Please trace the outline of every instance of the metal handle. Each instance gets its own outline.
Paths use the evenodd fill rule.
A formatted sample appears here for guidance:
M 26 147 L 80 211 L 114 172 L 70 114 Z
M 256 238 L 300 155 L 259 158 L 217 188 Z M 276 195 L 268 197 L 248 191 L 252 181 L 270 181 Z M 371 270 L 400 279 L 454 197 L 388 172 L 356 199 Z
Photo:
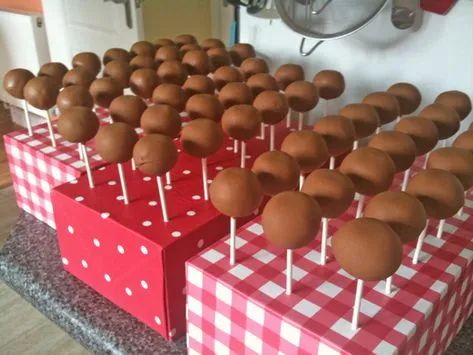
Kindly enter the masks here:
M 318 41 L 314 46 L 307 51 L 304 50 L 304 47 L 306 39 L 307 38 L 303 37 L 302 38 L 300 45 L 299 51 L 302 56 L 308 56 L 314 52 L 324 41 L 322 40 Z

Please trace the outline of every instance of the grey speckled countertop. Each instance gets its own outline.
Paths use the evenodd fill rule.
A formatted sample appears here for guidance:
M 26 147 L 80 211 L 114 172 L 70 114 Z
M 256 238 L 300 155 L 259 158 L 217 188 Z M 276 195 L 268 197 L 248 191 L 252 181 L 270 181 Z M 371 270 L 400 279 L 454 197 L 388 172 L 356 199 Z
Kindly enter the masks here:
M 0 252 L 0 276 L 5 282 L 39 310 L 92 352 L 116 354 L 186 354 L 184 338 L 174 343 L 168 342 L 152 330 L 123 311 L 75 278 L 63 270 L 56 241 L 55 231 L 26 213 L 22 213 L 11 233 L 10 238 Z M 473 354 L 473 318 L 471 316 L 448 350 L 447 355 Z

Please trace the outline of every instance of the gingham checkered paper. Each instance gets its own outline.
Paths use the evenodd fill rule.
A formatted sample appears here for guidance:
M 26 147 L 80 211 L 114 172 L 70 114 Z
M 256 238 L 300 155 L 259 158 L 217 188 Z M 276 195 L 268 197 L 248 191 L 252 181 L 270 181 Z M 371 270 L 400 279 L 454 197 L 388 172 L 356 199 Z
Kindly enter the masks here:
M 11 175 L 16 195 L 17 203 L 20 208 L 33 215 L 40 220 L 55 228 L 53 209 L 50 196 L 51 189 L 66 182 L 76 179 L 85 172 L 85 164 L 80 159 L 76 144 L 65 141 L 59 134 L 55 133 L 57 148 L 51 147 L 49 133 L 46 123 L 33 127 L 33 136 L 29 136 L 26 129 L 16 131 L 3 136 Z M 92 170 L 105 164 L 93 150 L 88 146 L 89 160 Z M 100 119 L 107 121 L 108 112 L 100 108 L 97 112 Z
M 259 217 L 237 232 L 237 263 L 232 268 L 229 264 L 229 238 L 218 242 L 187 263 L 187 335 L 189 354 L 365 354 L 369 353 L 386 354 L 439 354 L 445 350 L 473 310 L 473 267 L 471 262 L 473 258 L 473 200 L 470 192 L 462 217 L 448 218 L 442 240 L 435 238 L 437 223 L 432 222 L 425 240 L 419 264 L 414 266 L 411 262 L 415 244 L 405 245 L 403 262 L 393 278 L 394 292 L 388 296 L 384 294 L 384 282 L 365 282 L 360 317 L 360 330 L 351 331 L 351 319 L 357 282 L 337 265 L 329 246 L 327 266 L 320 266 L 320 236 L 308 247 L 294 251 L 293 295 L 285 296 L 285 252 L 270 245 L 264 237 Z M 345 222 L 355 217 L 356 203 L 340 219 L 330 221 L 330 235 Z M 416 168 L 423 163 L 417 162 Z

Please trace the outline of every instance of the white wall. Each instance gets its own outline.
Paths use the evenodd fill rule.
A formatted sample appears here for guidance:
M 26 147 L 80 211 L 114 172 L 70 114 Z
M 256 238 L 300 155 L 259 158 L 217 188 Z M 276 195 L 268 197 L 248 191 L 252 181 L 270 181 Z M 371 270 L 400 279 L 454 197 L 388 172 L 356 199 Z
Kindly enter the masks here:
M 284 25 L 281 20 L 264 20 L 247 15 L 245 11 L 241 11 L 241 42 L 251 42 L 260 54 L 268 59 L 273 70 L 283 63 L 291 62 L 303 65 L 306 71 L 306 78 L 310 81 L 316 72 L 322 69 L 336 69 L 344 74 L 347 86 L 345 94 L 330 106 L 330 111 L 334 112 L 347 103 L 359 101 L 371 91 L 386 90 L 391 84 L 401 81 L 411 82 L 421 90 L 423 97 L 421 107 L 431 103 L 440 92 L 453 89 L 464 91 L 473 99 L 473 0 L 459 0 L 447 16 L 441 16 L 429 13 L 424 13 L 420 29 L 400 31 L 393 27 L 390 21 L 391 5 L 387 6 L 380 16 L 364 29 L 352 36 L 335 41 L 325 42 L 309 57 L 299 56 L 299 47 L 301 36 Z M 321 103 L 312 115 L 312 119 L 321 115 Z M 473 113 L 465 121 L 472 122 Z M 309 44 L 316 42 L 310 39 Z M 463 122 L 464 129 L 467 122 Z

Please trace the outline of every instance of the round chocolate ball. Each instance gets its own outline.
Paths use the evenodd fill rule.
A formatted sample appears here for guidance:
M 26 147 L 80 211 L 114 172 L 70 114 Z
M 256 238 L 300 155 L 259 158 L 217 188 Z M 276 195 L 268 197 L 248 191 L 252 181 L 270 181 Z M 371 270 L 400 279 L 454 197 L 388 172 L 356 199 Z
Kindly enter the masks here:
M 204 50 L 190 50 L 182 57 L 182 62 L 186 67 L 190 75 L 207 75 L 210 70 L 210 63 L 209 58 L 207 54 Z
M 244 60 L 243 61 L 240 65 L 240 69 L 242 73 L 245 80 L 248 80 L 248 78 L 255 74 L 260 73 L 269 73 L 269 69 L 267 64 L 265 60 L 261 58 L 251 57 Z
M 140 138 L 133 148 L 133 158 L 137 167 L 143 174 L 151 176 L 159 176 L 163 175 L 171 169 L 176 164 L 178 157 L 177 149 L 171 138 L 165 135 L 159 134 L 150 134 Z
M 131 91 L 142 98 L 147 99 L 151 98 L 154 90 L 159 84 L 159 79 L 156 73 L 153 69 L 138 69 L 134 71 L 130 77 L 130 87 Z
M 222 66 L 215 71 L 213 77 L 216 87 L 219 91 L 226 85 L 231 82 L 243 82 L 243 76 L 237 68 L 229 66 Z
M 467 191 L 473 184 L 473 155 L 468 151 L 464 149 L 455 147 L 447 147 L 434 150 L 429 156 L 427 163 L 427 168 L 430 168 L 444 170 L 450 172 L 458 178 L 462 184 L 465 191 Z
M 223 113 L 222 120 L 222 127 L 224 132 L 229 136 L 237 140 L 246 141 L 256 136 L 259 132 L 261 121 L 261 114 L 251 105 L 242 104 L 240 105 L 235 105 L 229 108 Z
M 194 43 L 190 44 L 186 44 L 180 47 L 179 50 L 179 51 L 182 57 L 183 55 L 192 50 L 202 50 L 202 48 L 197 44 Z
M 308 173 L 321 167 L 329 158 L 328 148 L 323 138 L 318 133 L 307 130 L 293 132 L 286 136 L 281 145 L 281 150 L 294 158 L 300 166 L 302 173 Z
M 10 70 L 6 73 L 3 79 L 3 86 L 6 91 L 12 96 L 18 99 L 24 99 L 24 88 L 27 82 L 34 77 L 33 73 L 25 69 L 18 68 Z
M 224 138 L 222 131 L 218 123 L 212 120 L 204 118 L 199 118 L 188 123 L 182 130 L 180 139 L 181 139 L 183 149 L 189 154 L 195 157 L 204 158 L 216 152 L 222 146 Z
M 151 43 L 147 41 L 137 41 L 132 45 L 130 49 L 130 53 L 134 56 L 144 56 L 153 57 L 156 51 L 155 46 Z
M 369 136 L 374 133 L 379 125 L 379 117 L 377 112 L 371 105 L 355 103 L 356 104 L 349 104 L 340 110 L 339 115 L 347 118 L 352 121 L 355 131 L 355 139 L 358 140 Z
M 188 44 L 197 43 L 197 41 L 195 37 L 193 35 L 189 34 L 182 34 L 176 36 L 174 41 L 177 45 L 179 47 L 184 46 L 182 45 Z
M 216 38 L 210 38 L 203 40 L 201 43 L 201 47 L 206 51 L 210 49 L 217 48 L 225 48 L 225 45 L 220 39 Z
M 155 58 L 154 56 L 155 60 L 158 64 L 168 61 L 180 61 L 181 59 L 181 54 L 176 46 L 172 45 L 170 46 L 164 46 L 160 48 L 156 51 Z
M 319 97 L 328 100 L 334 99 L 340 97 L 343 93 L 345 89 L 345 83 L 344 76 L 340 72 L 333 70 L 322 70 L 315 75 L 312 81 L 317 89 Z
M 305 77 L 304 71 L 301 65 L 293 64 L 282 64 L 276 71 L 274 76 L 278 83 L 281 90 L 285 90 L 288 85 L 294 82 L 299 81 L 303 81 Z
M 388 154 L 378 149 L 370 147 L 364 147 L 353 151 L 345 157 L 340 166 L 340 171 L 351 179 L 357 192 L 361 194 L 371 196 L 384 191 L 388 190 L 392 183 L 395 172 L 395 164 Z
M 143 113 L 141 117 L 141 126 L 145 134 L 153 134 L 151 133 L 163 134 L 173 138 L 177 137 L 181 131 L 182 121 L 177 111 L 171 106 L 164 104 L 157 104 L 147 108 Z
M 439 138 L 441 140 L 448 138 L 452 136 L 459 130 L 460 126 L 460 118 L 457 112 L 452 108 L 448 106 L 439 103 L 435 103 L 425 107 L 421 112 L 420 116 L 431 120 L 436 126 L 438 130 Z
M 252 105 L 260 112 L 263 122 L 267 124 L 275 124 L 283 120 L 286 116 L 288 112 L 289 108 L 288 103 L 286 97 L 282 93 L 275 91 L 263 91 L 256 97 Z
M 253 96 L 249 87 L 245 83 L 239 82 L 230 82 L 223 87 L 220 91 L 218 95 L 219 100 L 223 105 L 225 109 L 227 109 L 235 105 L 246 104 L 251 104 L 253 100 Z
M 411 167 L 416 157 L 416 144 L 410 136 L 404 133 L 397 131 L 384 131 L 386 132 L 381 132 L 373 137 L 368 144 L 369 147 L 376 148 L 383 151 L 389 155 L 394 162 L 397 172 L 401 172 L 406 170 Z
M 210 68 L 211 72 L 214 72 L 219 68 L 223 66 L 229 66 L 231 63 L 231 59 L 230 55 L 226 50 L 225 48 L 212 48 L 206 51 L 209 57 L 210 64 Z
M 183 64 L 179 61 L 175 60 L 166 61 L 161 64 L 158 69 L 157 74 L 161 82 L 179 85 L 183 85 L 186 80 L 188 76 L 187 70 Z
M 90 108 L 78 106 L 75 106 L 67 109 L 61 113 L 57 122 L 57 127 L 58 131 L 67 141 L 75 143 L 85 143 L 94 137 L 97 133 L 100 125 L 99 120 L 94 112 Z
M 465 149 L 469 151 L 469 152 L 473 154 L 473 130 L 469 130 L 464 132 L 457 137 L 453 143 L 453 146 L 459 148 Z
M 65 88 L 58 94 L 56 101 L 56 105 L 61 113 L 72 107 L 77 106 L 81 106 L 91 108 L 93 108 L 94 104 L 93 98 L 89 92 L 87 87 L 77 85 L 73 85 Z
M 53 62 L 49 63 L 46 63 L 41 66 L 39 72 L 38 71 L 38 76 L 47 76 L 53 79 L 58 87 L 62 87 L 62 82 L 64 75 L 68 72 L 68 68 L 63 64 L 59 62 Z
M 430 120 L 425 118 L 412 116 L 404 118 L 399 122 L 395 125 L 394 130 L 402 132 L 410 136 L 414 141 L 416 145 L 416 155 L 419 156 L 423 155 L 427 153 L 434 148 L 438 141 L 439 137 L 438 130 L 435 124 Z
M 115 98 L 111 103 L 109 108 L 111 119 L 112 117 L 113 122 L 122 122 L 126 123 L 135 128 L 140 126 L 140 120 L 141 116 L 147 107 L 141 98 L 133 95 L 123 95 Z
M 209 94 L 195 94 L 187 101 L 185 109 L 191 119 L 204 118 L 210 119 L 217 122 L 221 120 L 224 110 L 223 106 L 215 95 Z
M 129 62 L 131 57 L 130 53 L 126 50 L 122 48 L 110 48 L 104 53 L 103 58 L 103 64 L 105 65 L 110 62 L 116 60 L 118 61 Z
M 105 77 L 110 77 L 117 81 L 123 88 L 127 88 L 129 85 L 130 77 L 133 71 L 132 67 L 130 66 L 128 62 L 123 61 L 119 60 L 112 60 L 107 63 L 104 68 L 103 75 Z
M 215 85 L 213 81 L 208 76 L 202 75 L 192 75 L 187 78 L 182 87 L 188 98 L 196 94 L 215 94 Z
M 99 57 L 95 53 L 89 52 L 82 52 L 75 55 L 72 59 L 72 65 L 75 69 L 75 67 L 82 67 L 88 70 L 95 78 L 101 70 L 101 61 Z
M 311 83 L 307 81 L 296 81 L 286 86 L 285 94 L 288 100 L 289 107 L 293 110 L 297 112 L 307 112 L 313 109 L 317 105 L 318 101 L 318 97 L 317 88 Z
M 134 70 L 145 68 L 154 69 L 155 71 L 156 67 L 156 63 L 152 56 L 151 57 L 143 55 L 140 55 L 133 57 L 129 63 L 130 66 L 133 72 Z
M 343 214 L 351 204 L 354 198 L 355 190 L 353 183 L 348 177 L 336 170 L 322 169 L 318 169 L 311 172 L 305 180 L 301 191 L 314 198 L 320 207 L 322 216 L 326 218 L 336 218 Z
M 115 80 L 109 77 L 104 77 L 106 78 L 95 79 L 90 86 L 89 91 L 93 98 L 96 105 L 107 108 L 109 107 L 114 98 L 123 95 L 123 87 Z
M 399 104 L 400 110 L 400 115 L 407 115 L 413 113 L 419 106 L 421 102 L 422 98 L 420 91 L 413 85 L 409 83 L 400 82 L 402 83 L 397 83 L 388 88 L 387 92 L 393 95 L 397 98 Z
M 314 240 L 320 227 L 321 215 L 320 208 L 314 199 L 304 193 L 296 191 L 286 191 L 278 194 L 271 198 L 263 210 L 261 222 L 265 237 L 275 246 L 285 249 L 297 249 L 306 246 Z
M 388 224 L 373 218 L 358 218 L 342 225 L 332 237 L 332 250 L 337 261 L 341 268 L 354 277 L 361 280 L 368 281 L 379 281 L 387 278 L 394 274 L 401 264 L 402 260 L 402 243 L 399 237 Z
M 280 151 L 268 151 L 258 156 L 253 165 L 252 170 L 257 176 L 265 195 L 273 196 L 281 192 L 289 190 L 293 190 L 297 187 L 299 182 L 300 168 L 295 159 L 288 154 Z
M 262 188 L 255 174 L 248 169 L 247 168 L 228 168 L 218 173 L 210 185 L 209 191 L 210 199 L 215 208 L 221 213 L 227 216 L 236 218 L 250 216 L 259 206 L 263 198 Z
M 327 145 L 330 156 L 336 157 L 352 150 L 354 139 L 355 141 L 355 130 L 352 121 L 342 116 L 337 116 L 326 116 L 319 119 L 313 126 L 313 130 L 323 137 Z
M 425 227 L 427 218 L 425 210 L 421 202 L 416 198 L 405 192 L 395 191 L 386 191 L 374 196 L 367 205 L 364 211 L 364 217 L 374 218 L 388 224 L 399 237 L 402 243 L 407 243 L 417 239 Z
M 278 91 L 280 90 L 278 84 L 273 76 L 267 73 L 258 73 L 253 75 L 248 79 L 246 83 L 252 92 L 253 96 L 255 97 L 262 92 L 267 90 Z
M 183 112 L 186 102 L 186 96 L 184 91 L 179 85 L 168 83 L 164 83 L 159 85 L 155 88 L 153 92 L 152 99 L 153 103 L 158 104 L 164 104 L 169 105 L 179 112 Z
M 158 49 L 161 47 L 169 45 L 176 45 L 174 41 L 168 38 L 159 38 L 154 41 L 155 48 Z
M 435 103 L 443 104 L 452 108 L 457 112 L 461 120 L 465 119 L 470 113 L 472 109 L 472 104 L 470 99 L 468 95 L 460 91 L 446 91 L 437 96 Z
M 238 67 L 239 67 L 244 60 L 248 58 L 255 57 L 256 53 L 254 48 L 251 44 L 245 43 L 235 43 L 231 48 L 229 52 L 232 59 L 233 64 Z
M 464 205 L 464 190 L 462 184 L 455 175 L 447 171 L 438 169 L 428 169 L 420 172 L 412 177 L 409 181 L 406 192 L 420 200 L 424 207 L 428 217 L 439 219 L 445 219 L 454 215 Z
M 51 77 L 43 76 L 41 77 L 35 77 L 29 80 L 24 87 L 23 92 L 24 97 L 27 102 L 35 108 L 43 110 L 47 110 L 54 106 L 56 102 L 57 97 L 59 93 L 59 88 Z
M 374 107 L 379 115 L 380 125 L 384 125 L 393 121 L 401 115 L 399 102 L 397 98 L 392 94 L 385 92 L 375 92 L 368 95 L 363 99 L 362 103 L 368 104 Z
M 116 122 L 109 125 L 104 125 L 100 127 L 95 138 L 95 149 L 104 161 L 110 163 L 123 163 L 131 159 L 133 155 L 133 148 L 138 140 L 138 136 L 133 127 L 123 122 Z
M 62 87 L 67 87 L 73 85 L 78 85 L 83 86 L 88 88 L 95 79 L 94 75 L 86 69 L 82 67 L 77 67 L 70 70 L 63 76 L 62 83 Z

